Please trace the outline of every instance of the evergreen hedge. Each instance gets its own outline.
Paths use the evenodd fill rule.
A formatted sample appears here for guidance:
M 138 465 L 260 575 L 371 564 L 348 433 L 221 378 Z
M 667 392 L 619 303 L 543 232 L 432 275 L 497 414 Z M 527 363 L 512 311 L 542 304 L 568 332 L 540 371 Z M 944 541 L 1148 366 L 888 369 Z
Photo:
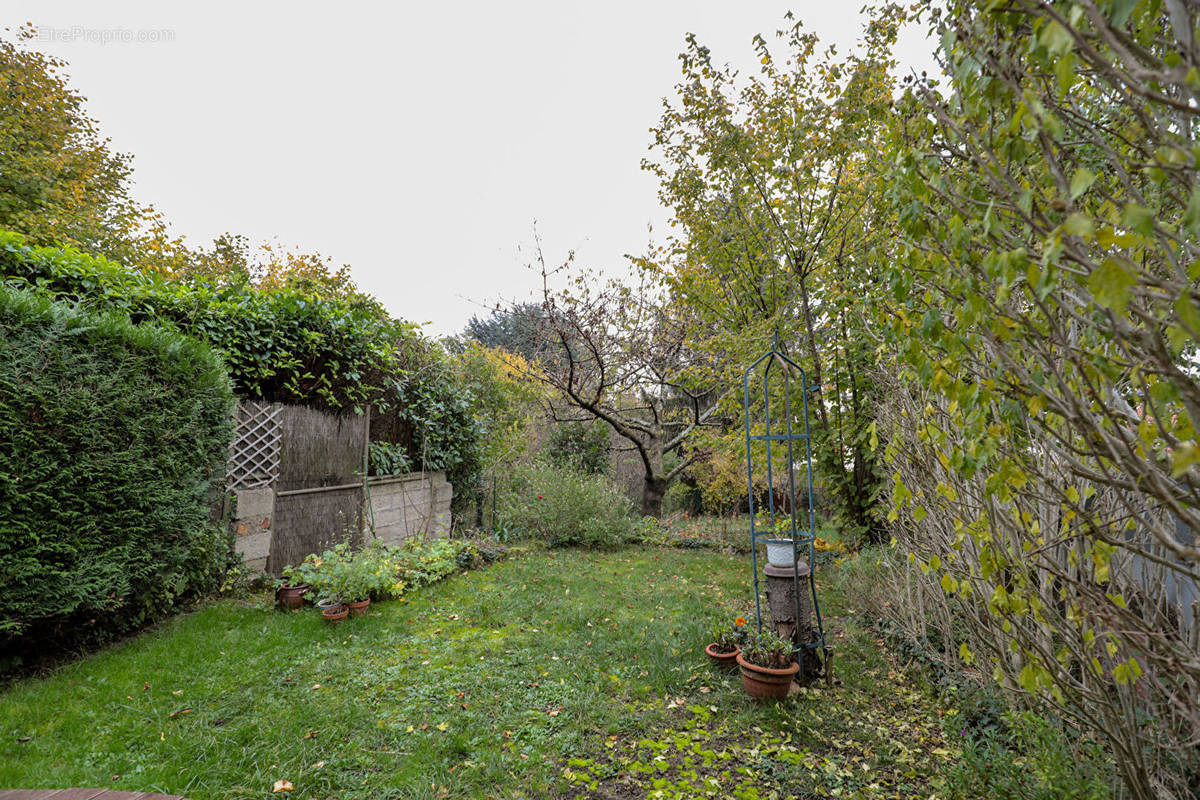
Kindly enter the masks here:
M 222 577 L 232 545 L 209 517 L 210 488 L 226 460 L 231 435 L 232 390 L 219 358 L 205 343 L 153 324 L 134 325 L 122 314 L 98 314 L 0 285 L 0 669 L 12 665 L 13 654 L 30 648 L 95 642 L 138 627 L 174 607 L 182 597 L 211 588 Z
M 471 484 L 478 469 L 478 431 L 470 412 L 471 394 L 455 377 L 442 349 L 420 334 L 418 325 L 392 318 L 370 296 L 327 297 L 290 286 L 262 289 L 244 283 L 220 284 L 162 279 L 68 247 L 35 247 L 17 233 L 0 230 L 0 284 L 87 306 L 91 310 L 121 313 L 136 323 L 165 324 L 208 343 L 220 353 L 238 397 L 304 405 L 334 412 L 357 411 L 372 404 L 375 430 L 388 432 L 385 441 L 399 446 L 408 464 L 417 469 L 444 469 L 457 485 Z

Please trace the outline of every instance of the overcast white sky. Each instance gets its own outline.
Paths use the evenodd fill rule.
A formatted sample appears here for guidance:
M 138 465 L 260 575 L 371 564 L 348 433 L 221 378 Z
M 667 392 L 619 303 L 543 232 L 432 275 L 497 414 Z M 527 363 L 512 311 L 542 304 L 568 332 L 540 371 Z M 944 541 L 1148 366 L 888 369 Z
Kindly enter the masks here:
M 720 61 L 753 70 L 752 36 L 775 32 L 789 8 L 824 40 L 849 47 L 862 29 L 856 3 L 843 0 L 634 2 L 384 3 L 213 2 L 191 3 L 20 0 L 5 3 L 1 27 L 33 22 L 43 33 L 33 46 L 67 60 L 72 84 L 88 98 L 88 109 L 117 149 L 134 155 L 136 196 L 162 210 L 177 230 L 198 245 L 227 230 L 297 246 L 349 264 L 360 287 L 378 296 L 395 315 L 429 324 L 429 334 L 454 333 L 498 299 L 527 297 L 536 278 L 527 268 L 535 218 L 549 259 L 559 261 L 573 248 L 582 263 L 620 271 L 624 254 L 645 252 L 650 226 L 665 223 L 652 176 L 639 170 L 665 96 L 673 94 L 686 32 L 695 32 Z M 929 44 L 914 33 L 901 40 L 900 61 L 919 70 L 930 65 Z

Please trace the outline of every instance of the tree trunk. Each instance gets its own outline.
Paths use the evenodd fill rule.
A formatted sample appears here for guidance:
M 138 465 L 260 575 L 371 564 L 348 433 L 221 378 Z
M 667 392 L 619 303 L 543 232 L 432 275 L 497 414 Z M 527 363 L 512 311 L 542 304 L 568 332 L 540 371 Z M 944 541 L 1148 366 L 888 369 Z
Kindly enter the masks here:
M 648 473 L 645 477 L 643 489 L 642 504 L 642 511 L 643 515 L 661 519 L 663 498 L 668 487 L 666 479 L 660 475 L 652 475 Z

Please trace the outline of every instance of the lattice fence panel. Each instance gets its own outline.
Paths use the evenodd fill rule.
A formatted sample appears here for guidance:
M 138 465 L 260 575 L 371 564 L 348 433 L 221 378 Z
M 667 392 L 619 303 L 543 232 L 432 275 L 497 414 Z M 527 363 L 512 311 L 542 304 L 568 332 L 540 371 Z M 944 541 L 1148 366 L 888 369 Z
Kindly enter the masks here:
M 236 434 L 231 450 L 230 464 L 226 478 L 227 488 L 256 488 L 268 485 L 278 478 L 280 469 L 281 432 L 280 419 L 282 407 L 276 404 L 251 402 L 240 402 L 237 409 Z

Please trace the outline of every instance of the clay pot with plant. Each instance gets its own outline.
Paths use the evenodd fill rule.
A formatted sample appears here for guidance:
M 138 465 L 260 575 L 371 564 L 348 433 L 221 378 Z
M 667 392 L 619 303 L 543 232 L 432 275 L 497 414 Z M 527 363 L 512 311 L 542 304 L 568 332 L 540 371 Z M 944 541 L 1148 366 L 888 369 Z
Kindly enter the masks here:
M 276 599 L 279 608 L 283 610 L 297 610 L 303 606 L 305 597 L 312 588 L 305 578 L 303 569 L 298 566 L 288 566 L 283 569 L 282 579 L 276 583 Z
M 338 623 L 345 619 L 349 613 L 350 609 L 345 603 L 337 602 L 322 608 L 321 612 L 323 617 L 327 622 L 334 623 Z
M 336 621 L 344 618 L 346 614 L 338 614 L 337 609 L 342 607 L 348 613 L 361 614 L 366 612 L 372 599 L 400 595 L 406 585 L 398 577 L 399 563 L 391 552 L 381 543 L 374 542 L 356 552 L 351 550 L 347 543 L 339 544 L 319 555 L 314 554 L 307 557 L 301 566 L 304 574 L 317 592 L 318 600 L 317 604 L 326 618 Z
M 739 615 L 732 622 L 722 619 L 715 620 L 710 630 L 711 643 L 706 646 L 705 653 L 713 663 L 725 669 L 731 670 L 737 667 L 736 659 L 740 651 L 740 646 L 746 639 L 746 619 Z
M 793 679 L 799 669 L 799 664 L 794 661 L 792 643 L 783 639 L 772 631 L 765 629 L 758 633 L 749 633 L 736 659 L 741 671 L 744 688 L 750 696 L 759 699 L 775 699 L 787 697 Z

